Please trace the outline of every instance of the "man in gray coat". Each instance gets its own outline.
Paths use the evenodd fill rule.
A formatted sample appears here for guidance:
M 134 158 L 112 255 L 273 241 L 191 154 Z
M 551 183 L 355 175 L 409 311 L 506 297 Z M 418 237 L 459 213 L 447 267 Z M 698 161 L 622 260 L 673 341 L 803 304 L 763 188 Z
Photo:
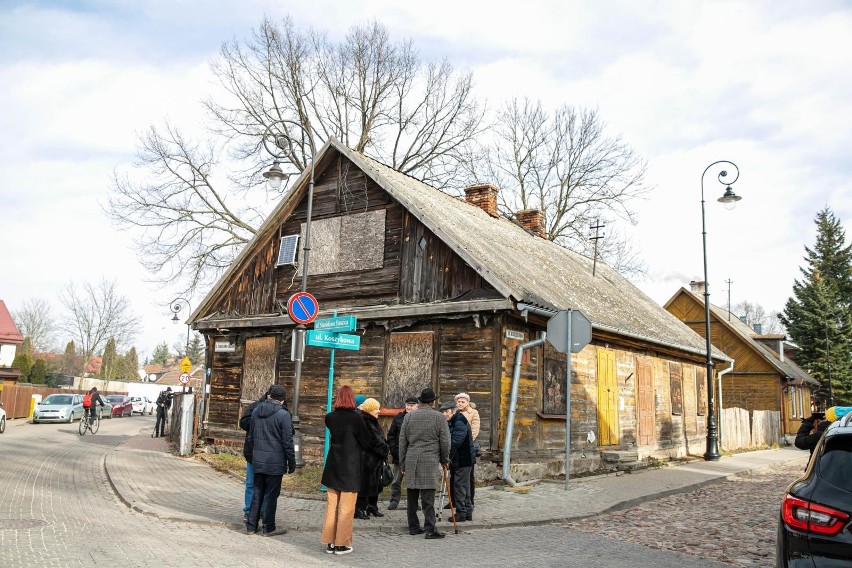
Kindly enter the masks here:
M 407 490 L 407 511 L 409 534 L 414 535 L 426 533 L 425 539 L 437 539 L 444 538 L 444 534 L 437 531 L 434 506 L 435 491 L 442 479 L 441 464 L 449 463 L 450 434 L 447 422 L 443 415 L 434 409 L 435 395 L 433 389 L 426 387 L 418 398 L 420 405 L 418 409 L 407 414 L 400 429 L 399 446 L 400 463 L 406 478 Z M 418 498 L 423 509 L 425 530 L 421 528 L 417 512 Z

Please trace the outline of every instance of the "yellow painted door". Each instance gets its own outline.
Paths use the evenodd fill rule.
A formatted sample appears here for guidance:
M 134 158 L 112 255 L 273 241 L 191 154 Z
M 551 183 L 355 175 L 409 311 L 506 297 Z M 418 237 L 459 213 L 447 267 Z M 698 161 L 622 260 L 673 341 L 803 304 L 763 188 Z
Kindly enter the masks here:
M 597 352 L 598 360 L 597 368 L 598 386 L 598 409 L 600 446 L 618 445 L 618 418 L 617 395 L 617 384 L 615 358 L 615 353 L 611 350 L 598 348 Z

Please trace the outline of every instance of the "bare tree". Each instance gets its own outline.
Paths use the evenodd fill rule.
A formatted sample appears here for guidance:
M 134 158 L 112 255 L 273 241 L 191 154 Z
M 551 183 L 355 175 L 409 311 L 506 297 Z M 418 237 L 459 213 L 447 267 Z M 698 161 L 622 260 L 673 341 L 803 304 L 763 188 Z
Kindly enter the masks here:
M 600 218 L 616 218 L 635 225 L 635 219 L 629 204 L 649 191 L 645 184 L 646 163 L 620 138 L 606 135 L 604 124 L 596 110 L 578 109 L 564 104 L 550 114 L 539 101 L 512 99 L 498 112 L 493 140 L 487 147 L 481 159 L 471 161 L 473 172 L 478 179 L 488 179 L 502 188 L 499 195 L 501 211 L 508 216 L 522 209 L 540 209 L 545 212 L 546 233 L 548 238 L 579 252 L 589 252 L 588 227 Z M 610 239 L 600 256 L 608 261 L 616 256 L 633 261 L 622 263 L 627 272 L 642 271 L 641 262 L 626 238 Z
M 772 334 L 785 333 L 786 331 L 776 312 L 768 313 L 764 307 L 758 304 L 747 301 L 743 301 L 734 305 L 731 310 L 734 317 L 738 317 L 745 323 L 754 329 L 755 325 L 759 326 L 763 334 Z
M 50 305 L 43 299 L 28 299 L 23 302 L 22 307 L 12 313 L 13 318 L 23 336 L 30 338 L 33 347 L 36 352 L 48 352 L 54 347 L 54 337 L 56 328 Z
M 60 295 L 60 300 L 67 312 L 60 323 L 60 329 L 73 339 L 77 349 L 83 360 L 81 371 L 85 371 L 91 359 L 103 346 L 109 338 L 113 337 L 117 346 L 129 344 L 135 336 L 139 321 L 132 313 L 128 299 L 117 291 L 116 283 L 104 280 L 98 285 L 84 283 L 81 290 L 71 281 Z
M 267 19 L 244 41 L 225 43 L 211 68 L 229 96 L 204 103 L 212 117 L 211 136 L 218 141 L 201 144 L 188 140 L 169 123 L 162 129 L 151 128 L 140 140 L 139 161 L 135 164 L 144 173 L 140 181 L 116 172 L 106 212 L 117 225 L 138 230 L 137 249 L 143 263 L 162 282 L 182 278 L 189 290 L 216 277 L 263 222 L 264 212 L 243 202 L 262 204 L 280 195 L 266 188 L 260 175 L 272 158 L 261 148 L 267 131 L 282 148 L 279 159 L 286 170 L 300 172 L 309 163 L 311 151 L 333 136 L 355 150 L 367 153 L 392 167 L 441 188 L 467 158 L 470 145 L 482 128 L 484 112 L 472 94 L 472 75 L 456 73 L 446 61 L 424 61 L 409 41 L 392 42 L 384 26 L 377 22 L 351 28 L 345 38 L 335 44 L 319 31 L 299 31 L 288 17 L 279 25 Z

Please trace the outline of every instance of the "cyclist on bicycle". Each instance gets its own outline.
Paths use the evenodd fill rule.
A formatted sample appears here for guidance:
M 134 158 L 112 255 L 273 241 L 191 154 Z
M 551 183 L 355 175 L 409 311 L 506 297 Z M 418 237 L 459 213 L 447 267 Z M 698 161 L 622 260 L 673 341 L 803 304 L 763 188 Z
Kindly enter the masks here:
M 103 407 L 105 403 L 103 399 L 98 392 L 96 387 L 92 387 L 90 391 L 85 395 L 83 400 L 84 416 L 91 425 L 97 415 L 95 411 L 97 404 L 99 404 Z

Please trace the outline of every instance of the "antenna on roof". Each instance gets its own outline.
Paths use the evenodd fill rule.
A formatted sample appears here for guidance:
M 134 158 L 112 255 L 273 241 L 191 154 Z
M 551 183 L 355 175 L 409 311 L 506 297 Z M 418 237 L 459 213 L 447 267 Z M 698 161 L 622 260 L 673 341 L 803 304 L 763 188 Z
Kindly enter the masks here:
M 725 280 L 725 281 L 728 285 L 728 303 L 727 307 L 728 311 L 728 321 L 731 321 L 731 285 L 733 281 L 730 279 Z
M 605 228 L 605 225 L 601 224 L 599 218 L 597 218 L 594 225 L 590 225 L 590 229 L 594 230 L 594 236 L 590 236 L 589 238 L 594 241 L 593 264 L 593 277 L 595 276 L 596 270 L 596 264 L 598 253 L 598 240 L 604 238 L 605 234 L 600 233 L 600 229 Z

